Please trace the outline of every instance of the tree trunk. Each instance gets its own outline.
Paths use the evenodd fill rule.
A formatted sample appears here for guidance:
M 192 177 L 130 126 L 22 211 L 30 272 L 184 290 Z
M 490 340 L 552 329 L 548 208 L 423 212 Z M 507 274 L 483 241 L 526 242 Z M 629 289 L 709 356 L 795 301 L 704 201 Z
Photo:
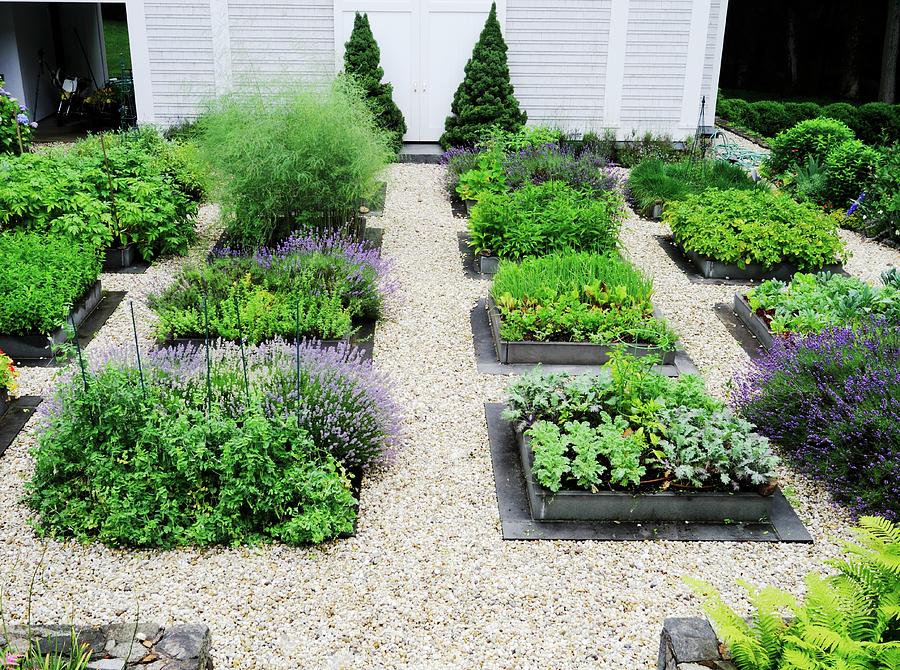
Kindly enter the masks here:
M 796 28 L 796 12 L 792 6 L 787 6 L 787 54 L 788 68 L 790 79 L 790 85 L 789 94 L 796 94 L 798 79 L 797 47 Z
M 861 8 L 855 8 L 845 20 L 850 21 L 847 31 L 847 41 L 842 50 L 844 55 L 839 66 L 841 74 L 840 81 L 840 92 L 842 97 L 850 99 L 858 99 L 860 94 L 860 77 L 859 55 L 862 50 L 862 41 L 863 25 L 865 17 Z
M 884 38 L 879 93 L 879 99 L 883 102 L 894 104 L 896 95 L 896 79 L 898 55 L 900 51 L 900 0 L 888 0 L 887 17 Z

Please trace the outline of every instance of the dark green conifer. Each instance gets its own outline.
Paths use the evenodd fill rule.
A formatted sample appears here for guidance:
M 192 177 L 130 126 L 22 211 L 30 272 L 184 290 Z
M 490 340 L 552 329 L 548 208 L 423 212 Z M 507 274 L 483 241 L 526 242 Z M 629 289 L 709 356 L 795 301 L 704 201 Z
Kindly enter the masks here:
M 455 93 L 451 108 L 452 115 L 446 118 L 445 131 L 440 140 L 443 147 L 471 145 L 478 141 L 490 128 L 495 127 L 509 131 L 516 131 L 526 123 L 527 116 L 520 108 L 511 83 L 507 59 L 507 48 L 496 13 L 496 6 L 493 2 L 488 18 L 466 66 L 464 79 Z
M 344 69 L 346 74 L 351 75 L 363 89 L 369 102 L 378 126 L 392 133 L 395 139 L 395 146 L 398 150 L 402 143 L 402 138 L 407 129 L 403 114 L 392 98 L 392 84 L 381 81 L 385 73 L 380 65 L 380 50 L 372 32 L 367 15 L 356 12 L 354 26 L 349 40 L 345 45 Z

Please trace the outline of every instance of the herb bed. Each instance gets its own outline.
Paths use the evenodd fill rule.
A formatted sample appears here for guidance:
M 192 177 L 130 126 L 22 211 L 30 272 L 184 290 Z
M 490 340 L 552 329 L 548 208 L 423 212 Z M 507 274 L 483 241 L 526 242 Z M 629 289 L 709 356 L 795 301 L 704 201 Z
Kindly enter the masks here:
M 0 348 L 14 359 L 28 359 L 49 358 L 53 356 L 52 347 L 65 342 L 67 338 L 65 327 L 60 327 L 48 334 L 12 335 L 0 335 Z M 102 298 L 101 280 L 96 280 L 89 290 L 71 309 L 65 323 L 70 326 L 74 320 L 75 329 L 92 314 L 99 304 Z
M 532 341 L 512 342 L 500 339 L 501 315 L 493 298 L 489 296 L 486 303 L 486 307 L 495 349 L 500 363 L 509 364 L 532 364 L 539 363 L 559 365 L 601 365 L 609 360 L 609 354 L 616 347 L 611 345 L 603 345 L 586 342 L 538 342 Z M 647 344 L 625 344 L 625 350 L 635 356 L 658 355 L 663 365 L 674 365 L 676 354 L 676 350 L 666 350 Z M 661 313 L 654 308 L 654 316 L 658 319 L 662 319 Z
M 515 433 L 523 470 L 529 505 L 533 519 L 537 521 L 607 521 L 630 522 L 757 522 L 769 520 L 773 517 L 774 490 L 766 495 L 754 492 L 726 492 L 686 490 L 682 492 L 670 491 L 634 494 L 623 491 L 593 491 L 564 490 L 554 493 L 542 486 L 535 479 L 532 473 L 534 459 L 529 438 L 517 429 Z

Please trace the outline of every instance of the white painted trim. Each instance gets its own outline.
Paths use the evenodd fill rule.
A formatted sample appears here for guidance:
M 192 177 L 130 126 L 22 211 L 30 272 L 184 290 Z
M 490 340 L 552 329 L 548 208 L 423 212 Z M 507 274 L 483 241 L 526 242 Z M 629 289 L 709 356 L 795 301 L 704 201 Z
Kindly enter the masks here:
M 214 76 L 216 95 L 222 95 L 230 92 L 233 86 L 233 76 L 230 27 L 229 21 L 228 0 L 210 0 L 211 37 L 215 72 Z
M 705 59 L 707 49 L 710 12 L 710 0 L 694 0 L 691 15 L 691 23 L 687 53 L 685 77 L 682 98 L 682 105 L 680 125 L 684 128 L 695 128 L 699 117 Z M 707 125 L 711 125 L 707 117 Z
M 714 125 L 717 102 L 717 97 L 723 52 L 728 5 L 728 0 L 721 0 L 721 4 L 719 12 L 719 22 L 716 28 L 716 42 L 714 58 L 713 73 L 711 83 L 711 90 L 707 99 L 707 117 L 708 125 Z
M 143 124 L 153 124 L 155 119 L 150 60 L 148 43 L 144 0 L 126 0 L 126 13 L 130 47 L 136 107 L 138 123 Z
M 101 76 L 100 80 L 104 83 L 110 79 L 110 75 L 109 64 L 105 56 L 106 52 L 105 35 L 103 27 L 102 10 L 100 3 L 96 3 L 95 14 L 100 45 L 101 45 L 101 53 L 103 56 L 101 59 Z
M 608 44 L 607 62 L 604 103 L 605 126 L 614 129 L 619 129 L 621 122 L 621 102 L 624 84 L 624 76 L 629 15 L 629 0 L 612 0 L 610 15 L 610 30 Z

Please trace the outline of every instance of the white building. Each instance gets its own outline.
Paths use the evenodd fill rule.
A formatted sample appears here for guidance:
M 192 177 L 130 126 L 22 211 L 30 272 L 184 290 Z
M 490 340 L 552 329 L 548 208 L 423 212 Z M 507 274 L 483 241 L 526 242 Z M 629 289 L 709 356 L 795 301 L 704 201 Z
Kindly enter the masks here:
M 367 11 L 382 52 L 382 63 L 408 125 L 407 141 L 435 141 L 441 134 L 453 94 L 490 7 L 488 0 L 129 0 L 126 4 L 139 121 L 166 125 L 195 116 L 209 97 L 268 78 L 325 77 L 339 69 L 355 11 Z M 497 0 L 498 13 L 509 47 L 509 64 L 516 93 L 532 123 L 555 124 L 571 130 L 614 128 L 620 138 L 647 130 L 682 139 L 696 128 L 702 95 L 707 97 L 707 119 L 713 119 L 728 0 Z M 40 23 L 50 6 L 66 4 L 67 21 L 97 25 L 99 3 L 52 3 L 21 0 L 0 4 L 0 68 L 14 94 L 31 102 L 29 69 L 38 49 L 54 41 L 49 23 Z M 94 34 L 82 41 L 97 44 Z

